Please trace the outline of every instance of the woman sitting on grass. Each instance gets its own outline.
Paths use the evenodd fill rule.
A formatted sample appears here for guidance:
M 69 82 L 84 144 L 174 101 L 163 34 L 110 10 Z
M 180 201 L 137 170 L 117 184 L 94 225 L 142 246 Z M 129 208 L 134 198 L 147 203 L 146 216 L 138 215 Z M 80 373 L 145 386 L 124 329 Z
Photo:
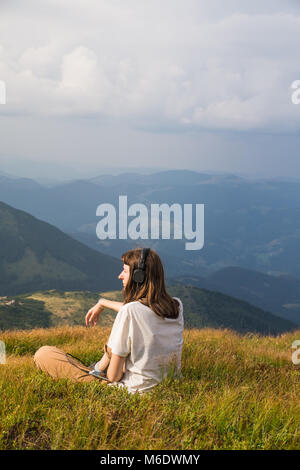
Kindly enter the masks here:
M 49 346 L 43 346 L 36 352 L 34 359 L 37 366 L 48 373 L 54 378 L 69 378 L 75 381 L 89 381 L 98 380 L 94 375 L 104 376 L 106 371 L 107 385 L 115 385 L 126 388 L 131 393 L 149 391 L 164 379 L 170 369 L 176 373 L 180 372 L 182 346 L 183 342 L 183 309 L 181 299 L 173 298 L 166 291 L 163 266 L 158 255 L 154 250 L 147 248 L 130 250 L 122 255 L 123 270 L 119 276 L 123 283 L 124 302 L 116 302 L 101 298 L 97 304 L 89 310 L 85 318 L 86 325 L 96 326 L 101 312 L 105 308 L 113 309 L 118 312 L 111 331 L 108 342 L 105 346 L 105 354 L 99 362 L 90 367 L 86 367 L 78 361 L 70 361 L 64 352 L 55 347 Z M 86 372 L 83 376 L 82 371 Z

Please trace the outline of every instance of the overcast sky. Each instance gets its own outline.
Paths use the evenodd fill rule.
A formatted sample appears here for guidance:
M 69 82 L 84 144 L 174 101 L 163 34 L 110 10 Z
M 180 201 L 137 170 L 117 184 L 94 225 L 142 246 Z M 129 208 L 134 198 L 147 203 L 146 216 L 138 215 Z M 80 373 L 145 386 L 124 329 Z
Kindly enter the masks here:
M 85 176 L 109 167 L 124 168 L 184 168 L 202 171 L 219 171 L 269 176 L 300 176 L 300 106 L 292 103 L 292 82 L 300 79 L 300 1 L 278 0 L 115 0 L 0 0 L 0 79 L 6 82 L 6 104 L 0 104 L 0 171 L 36 176 L 47 172 L 48 176 Z M 49 165 L 50 160 L 61 164 L 59 171 Z

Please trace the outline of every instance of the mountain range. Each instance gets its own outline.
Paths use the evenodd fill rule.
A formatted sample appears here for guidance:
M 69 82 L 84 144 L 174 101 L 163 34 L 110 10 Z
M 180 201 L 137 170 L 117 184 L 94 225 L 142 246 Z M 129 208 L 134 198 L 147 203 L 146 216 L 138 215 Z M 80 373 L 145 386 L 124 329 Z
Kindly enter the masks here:
M 173 170 L 144 175 L 135 173 L 126 173 L 119 175 L 102 175 L 84 180 L 77 180 L 57 185 L 49 188 L 25 178 L 20 180 L 2 176 L 0 180 L 0 199 L 16 208 L 23 210 L 57 227 L 90 247 L 108 255 L 118 257 L 133 244 L 134 240 L 99 240 L 96 235 L 96 226 L 99 220 L 95 212 L 100 203 L 110 203 L 117 207 L 119 195 L 128 195 L 128 205 L 135 203 L 142 203 L 149 207 L 154 203 L 161 204 L 205 204 L 205 238 L 203 250 L 195 251 L 184 250 L 185 240 L 143 240 L 144 243 L 159 251 L 163 259 L 169 276 L 186 275 L 192 271 L 197 276 L 206 276 L 226 267 L 235 266 L 269 274 L 288 274 L 294 277 L 300 277 L 300 181 L 261 180 L 249 179 L 234 175 L 207 174 L 184 170 Z
M 117 278 L 122 265 L 120 260 L 91 249 L 53 226 L 4 203 L 0 204 L 0 329 L 44 327 L 67 322 L 73 324 L 77 324 L 83 321 L 83 312 L 95 303 L 100 292 L 120 288 L 120 282 Z M 235 295 L 242 297 L 243 283 L 234 282 L 243 277 L 233 269 L 233 274 L 225 273 L 216 273 L 206 280 L 191 277 L 170 279 L 167 284 L 172 295 L 181 297 L 184 301 L 186 326 L 200 328 L 207 326 L 229 328 L 244 333 L 250 331 L 265 334 L 275 334 L 294 329 L 296 325 L 287 318 L 283 319 L 241 300 L 211 290 L 198 288 L 201 283 L 213 290 L 229 290 L 236 284 Z M 245 282 L 257 289 L 261 282 L 260 273 L 255 273 L 247 277 L 244 272 Z M 292 291 L 285 290 L 292 300 L 296 300 L 298 283 Z M 197 287 L 181 285 L 197 283 Z M 276 282 L 270 291 L 278 289 Z M 80 291 L 76 293 L 65 293 L 65 291 Z

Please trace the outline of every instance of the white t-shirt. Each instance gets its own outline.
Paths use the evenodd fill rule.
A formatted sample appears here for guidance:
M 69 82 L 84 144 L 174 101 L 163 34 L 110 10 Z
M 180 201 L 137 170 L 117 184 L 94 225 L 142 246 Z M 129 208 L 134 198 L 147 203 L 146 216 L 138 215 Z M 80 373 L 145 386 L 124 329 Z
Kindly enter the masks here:
M 181 300 L 175 297 L 180 303 L 179 315 L 177 319 L 164 318 L 160 317 L 147 306 L 138 301 L 128 303 L 121 307 L 115 319 L 107 345 L 111 348 L 112 353 L 126 358 L 126 370 L 122 378 L 119 382 L 115 382 L 108 385 L 117 385 L 121 387 L 126 387 L 130 393 L 149 391 L 159 383 L 167 376 L 168 368 L 170 361 L 174 371 L 180 374 L 184 324 L 183 315 L 183 308 Z

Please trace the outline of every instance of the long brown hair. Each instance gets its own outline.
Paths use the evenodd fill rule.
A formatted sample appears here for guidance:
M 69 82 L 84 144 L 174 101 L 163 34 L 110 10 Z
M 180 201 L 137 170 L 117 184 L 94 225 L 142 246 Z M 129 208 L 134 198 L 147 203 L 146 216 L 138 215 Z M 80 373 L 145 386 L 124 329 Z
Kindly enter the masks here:
M 178 318 L 179 312 L 179 303 L 167 293 L 165 283 L 163 266 L 159 256 L 154 250 L 150 249 L 146 259 L 145 268 L 145 279 L 142 284 L 138 284 L 132 280 L 133 271 L 138 268 L 138 265 L 141 258 L 142 248 L 138 248 L 136 249 L 132 249 L 124 253 L 121 258 L 124 264 L 129 265 L 130 270 L 129 277 L 126 287 L 124 289 L 124 304 L 134 301 L 140 301 L 145 305 L 149 306 L 158 316 L 169 318 Z

